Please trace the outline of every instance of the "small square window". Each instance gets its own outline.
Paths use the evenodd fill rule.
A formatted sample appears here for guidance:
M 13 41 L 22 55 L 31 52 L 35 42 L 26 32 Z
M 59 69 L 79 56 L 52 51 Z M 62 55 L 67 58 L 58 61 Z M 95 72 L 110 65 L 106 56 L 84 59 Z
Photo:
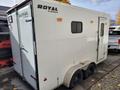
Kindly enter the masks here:
M 82 22 L 74 21 L 72 21 L 71 26 L 71 32 L 74 33 L 82 33 L 83 27 L 83 26 Z

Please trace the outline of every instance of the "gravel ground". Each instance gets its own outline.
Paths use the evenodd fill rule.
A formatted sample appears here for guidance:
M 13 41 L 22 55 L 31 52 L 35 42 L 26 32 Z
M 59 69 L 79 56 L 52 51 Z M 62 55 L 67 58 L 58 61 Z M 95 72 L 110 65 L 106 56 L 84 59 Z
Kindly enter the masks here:
M 120 90 L 120 65 L 119 67 L 115 69 L 115 70 L 111 72 L 107 75 L 101 80 L 96 84 L 93 86 L 92 87 L 90 90 Z

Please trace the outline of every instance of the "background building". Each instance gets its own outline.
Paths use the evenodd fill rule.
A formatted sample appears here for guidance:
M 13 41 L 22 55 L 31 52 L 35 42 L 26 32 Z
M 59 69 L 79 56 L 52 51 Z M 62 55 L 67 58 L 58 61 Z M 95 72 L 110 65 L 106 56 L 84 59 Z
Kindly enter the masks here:
M 116 24 L 119 25 L 120 25 L 120 10 L 119 10 L 116 16 Z

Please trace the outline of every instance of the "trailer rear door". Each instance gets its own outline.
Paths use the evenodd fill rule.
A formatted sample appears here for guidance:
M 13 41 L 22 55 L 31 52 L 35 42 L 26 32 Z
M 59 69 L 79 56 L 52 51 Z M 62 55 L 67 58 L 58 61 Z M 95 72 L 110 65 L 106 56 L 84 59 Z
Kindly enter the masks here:
M 10 31 L 10 35 L 12 50 L 12 52 L 14 64 L 14 69 L 19 75 L 23 77 L 22 66 L 21 68 L 22 64 L 20 53 L 20 49 L 19 44 L 20 46 L 19 38 L 18 29 L 17 20 L 17 16 L 16 12 L 14 12 L 8 15 L 8 20 Z
M 35 63 L 35 56 L 34 47 L 33 32 L 32 20 L 31 9 L 31 5 L 28 5 L 22 8 L 17 11 L 18 15 L 17 15 L 19 30 L 18 28 L 19 32 L 20 44 L 21 55 L 22 63 L 23 73 L 25 80 L 35 88 L 36 88 L 36 76 L 35 72 L 36 74 Z

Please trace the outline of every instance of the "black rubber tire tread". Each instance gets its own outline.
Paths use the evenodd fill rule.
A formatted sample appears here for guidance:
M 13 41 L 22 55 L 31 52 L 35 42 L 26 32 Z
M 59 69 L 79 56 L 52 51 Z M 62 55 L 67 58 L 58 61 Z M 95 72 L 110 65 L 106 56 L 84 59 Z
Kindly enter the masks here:
M 85 80 L 86 79 L 91 75 L 95 73 L 96 69 L 96 64 L 94 63 L 90 63 L 86 71 L 85 69 L 83 72 L 83 79 Z
M 89 71 L 85 70 L 83 72 L 83 80 L 87 79 L 89 76 L 88 72 Z
M 70 82 L 70 87 L 68 88 L 73 88 L 83 80 L 83 70 L 80 69 L 76 71 L 73 75 Z
M 88 76 L 93 75 L 95 73 L 96 69 L 96 64 L 95 63 L 91 63 L 91 65 L 90 63 L 87 69 L 88 75 Z

